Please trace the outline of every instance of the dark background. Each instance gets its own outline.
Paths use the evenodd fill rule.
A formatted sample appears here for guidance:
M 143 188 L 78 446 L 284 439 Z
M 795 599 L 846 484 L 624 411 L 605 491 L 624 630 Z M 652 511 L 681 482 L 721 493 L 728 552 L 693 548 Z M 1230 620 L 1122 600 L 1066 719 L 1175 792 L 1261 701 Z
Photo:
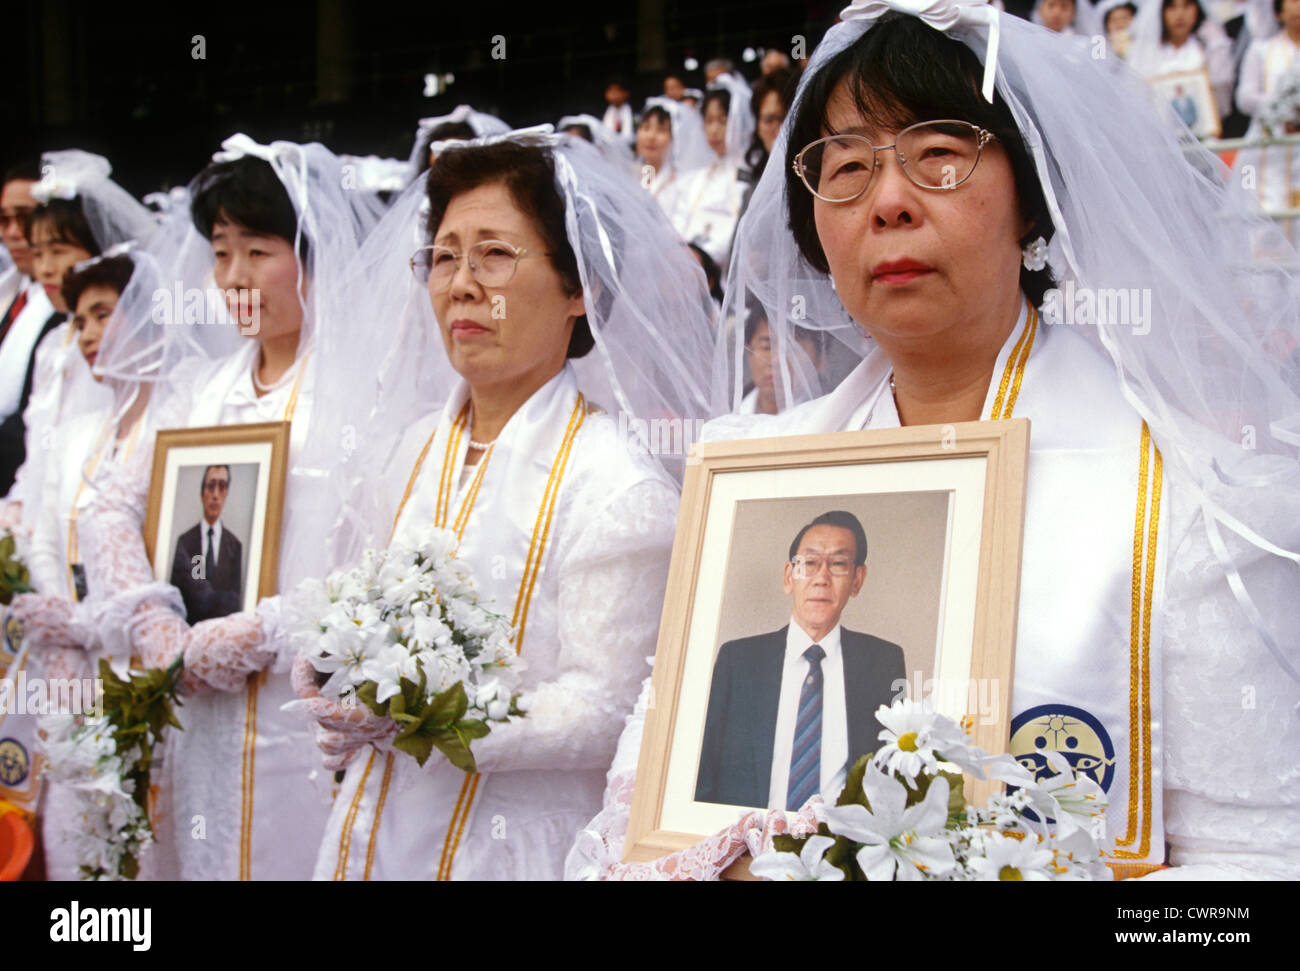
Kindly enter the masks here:
M 322 141 L 338 153 L 408 157 L 417 118 L 446 113 L 463 101 L 517 126 L 556 121 L 565 113 L 603 113 L 606 78 L 621 73 L 632 86 L 634 111 L 648 95 L 661 93 L 662 75 L 693 55 L 701 65 L 685 77 L 688 86 L 704 87 L 703 64 L 714 56 L 729 56 L 750 79 L 758 75 L 758 63 L 741 63 L 744 47 L 779 47 L 789 53 L 794 35 L 803 35 L 810 54 L 845 0 L 624 0 L 595 7 L 553 3 L 441 2 L 408 7 L 352 0 L 281 3 L 239 0 L 185 7 L 174 2 L 101 3 L 45 0 L 38 4 L 12 5 L 2 14 L 9 96 L 0 101 L 4 160 L 73 146 L 108 156 L 117 181 L 136 195 L 189 181 L 228 135 L 242 130 L 258 140 Z M 424 97 L 424 75 L 433 73 L 456 76 L 445 95 Z M 494 35 L 505 37 L 506 58 L 491 58 Z M 206 58 L 194 58 L 195 35 L 203 35 Z

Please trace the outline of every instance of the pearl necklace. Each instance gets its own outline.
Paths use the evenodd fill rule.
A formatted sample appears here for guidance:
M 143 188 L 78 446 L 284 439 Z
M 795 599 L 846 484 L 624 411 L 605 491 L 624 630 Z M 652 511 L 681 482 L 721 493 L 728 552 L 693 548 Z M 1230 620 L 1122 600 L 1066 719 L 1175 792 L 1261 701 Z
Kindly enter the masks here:
M 487 442 L 480 442 L 470 439 L 468 445 L 471 450 L 485 451 L 495 443 L 496 437 L 492 440 Z M 473 422 L 473 412 L 471 408 L 469 416 L 468 426 L 472 428 Z
M 289 371 L 292 367 L 282 374 L 280 378 L 268 385 L 261 382 L 258 377 L 258 372 L 259 368 L 255 361 L 251 374 L 252 383 L 257 391 L 264 393 L 268 393 L 283 383 Z

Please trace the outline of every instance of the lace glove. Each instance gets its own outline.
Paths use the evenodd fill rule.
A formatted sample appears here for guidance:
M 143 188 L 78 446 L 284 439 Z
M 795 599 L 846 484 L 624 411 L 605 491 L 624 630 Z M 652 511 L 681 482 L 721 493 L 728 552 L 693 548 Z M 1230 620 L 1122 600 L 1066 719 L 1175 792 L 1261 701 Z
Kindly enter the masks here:
M 91 673 L 86 653 L 81 648 L 71 647 L 55 647 L 42 650 L 39 660 L 40 674 L 47 680 L 70 682 L 88 677 Z M 84 702 L 89 703 L 88 697 Z
M 66 648 L 84 650 L 91 644 L 93 631 L 80 605 L 61 597 L 30 593 L 16 596 L 10 606 L 10 615 L 21 624 L 24 639 L 28 639 L 33 648 L 45 650 Z
M 229 692 L 241 690 L 251 675 L 271 665 L 276 657 L 276 650 L 268 643 L 261 617 L 255 613 L 244 612 L 204 621 L 189 629 L 184 638 L 184 668 L 187 676 L 215 690 Z
M 332 699 L 321 697 L 316 684 L 316 671 L 306 656 L 300 654 L 293 663 L 291 678 L 294 690 L 302 700 L 300 707 L 317 720 L 316 741 L 325 756 L 324 765 L 330 771 L 342 770 L 358 750 L 368 745 L 384 750 L 391 750 L 387 743 L 398 733 L 398 726 L 390 719 L 377 716 L 362 705 L 344 705 Z
M 601 879 L 624 881 L 680 880 L 710 881 L 719 879 L 722 873 L 746 852 L 753 858 L 772 851 L 774 837 L 781 834 L 812 835 L 825 815 L 820 796 L 814 796 L 793 821 L 789 821 L 783 811 L 749 811 L 735 823 L 692 846 L 651 862 L 641 863 L 613 863 L 600 875 Z M 630 780 L 624 785 L 629 799 L 632 787 Z

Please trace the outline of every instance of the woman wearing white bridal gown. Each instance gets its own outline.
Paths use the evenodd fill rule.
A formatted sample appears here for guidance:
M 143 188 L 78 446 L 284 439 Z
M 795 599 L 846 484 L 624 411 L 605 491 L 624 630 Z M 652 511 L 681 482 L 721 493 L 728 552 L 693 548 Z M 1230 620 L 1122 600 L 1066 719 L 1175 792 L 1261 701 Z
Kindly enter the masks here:
M 334 515 L 312 469 L 299 462 L 313 413 L 318 368 L 344 330 L 362 323 L 341 314 L 335 295 L 379 209 L 371 194 L 346 190 L 338 159 L 322 146 L 277 142 L 267 147 L 236 135 L 195 182 L 190 214 L 195 226 L 179 249 L 174 270 L 190 288 L 200 287 L 209 269 L 227 304 L 206 307 L 228 322 L 185 327 L 182 306 L 168 331 L 181 341 L 245 334 L 245 347 L 213 360 L 196 351 L 175 364 L 157 392 L 158 428 L 290 421 L 289 466 L 278 576 L 279 590 L 290 589 L 312 568 Z M 125 638 L 148 667 L 166 667 L 183 652 L 188 696 L 181 715 L 185 730 L 168 734 L 163 788 L 173 810 L 165 831 L 156 835 L 176 852 L 182 879 L 307 878 L 328 811 L 330 792 L 319 776 L 311 733 L 300 717 L 280 710 L 293 696 L 288 674 L 291 656 L 279 632 L 277 598 L 266 598 L 252 610 L 189 625 L 176 589 L 154 580 L 140 537 L 153 450 L 142 448 L 121 475 L 104 486 L 88 514 L 84 545 L 91 588 L 116 591 L 98 617 L 100 637 Z M 143 328 L 159 328 L 152 315 L 132 322 Z M 129 358 L 121 367 L 129 376 L 139 364 Z
M 822 328 L 864 359 L 833 392 L 775 416 L 728 416 L 708 425 L 705 437 L 721 439 L 1029 417 L 1031 436 L 1012 714 L 1013 756 L 1042 773 L 1043 752 L 1015 743 L 1015 729 L 1066 713 L 1085 727 L 1067 735 L 1100 744 L 1101 762 L 1087 769 L 1108 792 L 1109 862 L 1117 876 L 1213 877 L 1296 876 L 1300 871 L 1300 727 L 1293 716 L 1300 693 L 1294 610 L 1300 493 L 1295 486 L 1300 404 L 1261 338 L 1277 328 L 1296 333 L 1298 315 L 1292 280 L 1240 264 L 1253 239 L 1278 235 L 1202 156 L 1193 170 L 1174 134 L 1157 122 L 1131 76 L 1103 70 L 1069 43 L 1002 16 L 1000 50 L 991 56 L 987 10 L 955 1 L 917 16 L 903 0 L 849 6 L 815 54 L 775 152 L 787 165 L 769 167 L 752 202 L 732 266 L 727 300 L 757 299 L 767 308 L 775 355 L 789 354 L 794 326 Z M 705 843 L 649 866 L 620 863 L 643 715 L 640 707 L 620 744 L 603 811 L 579 838 L 566 865 L 570 876 L 715 876 L 743 850 L 757 823 L 751 816 Z M 1115 288 L 1137 293 L 1128 310 L 1085 322 L 1071 295 Z M 727 399 L 739 400 L 743 348 L 721 340 Z M 1202 248 L 1174 253 L 1152 244 L 1154 238 L 1201 239 Z M 907 69 L 918 57 L 933 66 L 923 87 Z M 793 294 L 803 294 L 805 314 L 790 318 Z M 1146 147 L 1139 159 L 1124 150 L 1141 139 Z
M 712 306 L 702 274 L 643 190 L 584 140 L 534 130 L 441 148 L 428 180 L 429 212 L 412 262 L 419 284 L 376 289 L 410 301 L 380 384 L 388 390 L 371 427 L 410 429 L 386 463 L 363 458 L 360 469 L 387 466 L 378 484 L 349 509 L 359 537 L 336 557 L 336 565 L 352 565 L 359 549 L 413 538 L 430 524 L 457 531 L 459 559 L 473 569 L 480 595 L 514 623 L 514 645 L 524 662 L 520 703 L 526 712 L 473 744 L 478 772 L 466 774 L 435 753 L 424 767 L 388 746 L 391 722 L 317 696 L 312 665 L 301 655 L 293 672 L 308 709 L 319 719 L 328 768 L 348 767 L 317 861 L 317 879 L 557 879 L 572 834 L 599 805 L 605 770 L 655 643 L 677 502 L 676 484 L 644 447 L 645 420 L 701 416 L 705 403 Z M 442 394 L 442 407 L 416 422 L 420 402 Z M 392 241 L 393 267 L 413 240 L 403 234 Z M 395 228 L 411 224 L 395 213 Z
M 747 184 L 739 177 L 744 154 L 752 139 L 754 124 L 749 86 L 730 74 L 723 74 L 707 91 L 701 108 L 706 136 L 712 156 L 705 167 L 681 174 L 659 199 L 682 239 L 699 246 L 720 266 L 725 267 L 738 220 L 744 204 Z

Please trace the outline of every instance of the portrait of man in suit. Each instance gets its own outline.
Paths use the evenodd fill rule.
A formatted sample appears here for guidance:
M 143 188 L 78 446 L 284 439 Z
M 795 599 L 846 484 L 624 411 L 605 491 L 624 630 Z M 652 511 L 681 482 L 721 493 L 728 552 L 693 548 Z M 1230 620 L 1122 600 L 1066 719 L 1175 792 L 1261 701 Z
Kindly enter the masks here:
M 187 612 L 187 622 L 192 625 L 204 620 L 225 616 L 240 611 L 242 603 L 242 543 L 222 522 L 221 516 L 228 497 L 230 485 L 230 468 L 226 465 L 210 465 L 205 468 L 201 484 L 202 520 L 180 535 L 176 544 L 170 581 L 181 593 Z
M 783 566 L 783 590 L 791 599 L 791 621 L 782 629 L 724 642 L 714 662 L 695 796 L 696 801 L 751 807 L 775 807 L 798 810 L 812 795 L 837 789 L 854 760 L 877 748 L 880 726 L 874 715 L 879 706 L 893 701 L 896 680 L 906 680 L 904 653 L 898 644 L 841 626 L 840 617 L 849 600 L 859 594 L 866 579 L 867 537 L 859 519 L 850 512 L 836 510 L 817 516 L 796 533 Z

